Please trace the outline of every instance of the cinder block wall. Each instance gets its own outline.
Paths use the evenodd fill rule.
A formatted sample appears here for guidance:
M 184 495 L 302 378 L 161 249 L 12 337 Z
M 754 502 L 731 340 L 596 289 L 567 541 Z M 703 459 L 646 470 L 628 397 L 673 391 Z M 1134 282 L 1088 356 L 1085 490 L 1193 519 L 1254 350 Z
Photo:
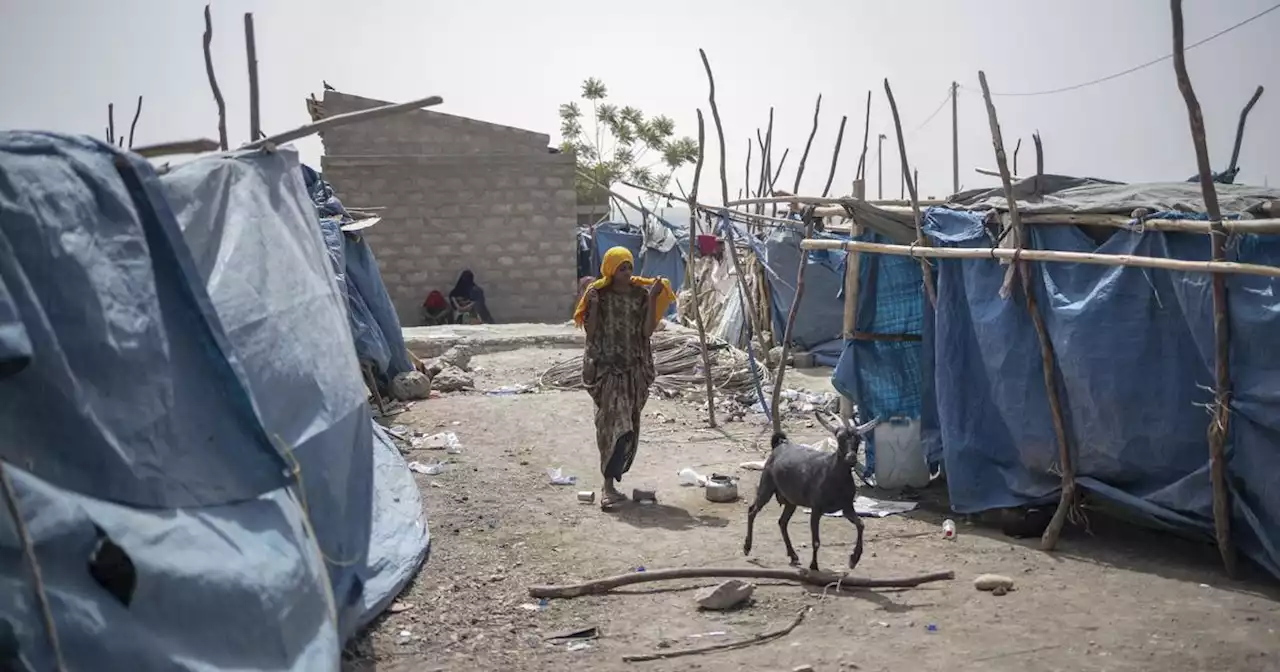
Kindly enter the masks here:
M 576 289 L 576 196 L 573 186 L 574 164 L 571 156 L 548 153 L 550 136 L 423 110 L 361 124 L 345 126 L 324 134 L 323 172 L 348 207 L 383 207 L 381 223 L 362 232 L 376 255 L 386 284 L 403 326 L 419 325 L 422 300 L 433 288 L 448 293 L 462 269 L 471 269 L 484 289 L 495 320 L 502 322 L 559 322 L 567 320 Z M 372 100 L 326 90 L 324 102 L 326 116 L 383 104 Z

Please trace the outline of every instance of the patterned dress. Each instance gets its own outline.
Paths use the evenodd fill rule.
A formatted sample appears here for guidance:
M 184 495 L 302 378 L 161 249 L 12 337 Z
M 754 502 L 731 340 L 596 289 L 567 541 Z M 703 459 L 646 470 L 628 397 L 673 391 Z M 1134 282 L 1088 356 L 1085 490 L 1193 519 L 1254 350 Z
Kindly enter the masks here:
M 636 454 L 641 413 L 648 399 L 650 386 L 656 377 L 650 340 L 646 334 L 649 307 L 648 294 L 643 288 L 632 286 L 627 291 L 599 290 L 597 299 L 588 306 L 586 348 L 583 363 L 583 381 L 595 404 L 596 434 L 602 473 L 606 479 L 619 480 L 629 470 Z

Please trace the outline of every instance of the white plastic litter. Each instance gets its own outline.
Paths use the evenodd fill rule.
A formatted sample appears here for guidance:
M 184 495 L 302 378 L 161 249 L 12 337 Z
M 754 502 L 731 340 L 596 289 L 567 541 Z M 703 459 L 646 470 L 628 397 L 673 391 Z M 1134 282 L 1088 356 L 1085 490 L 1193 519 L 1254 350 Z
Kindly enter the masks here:
M 762 459 L 757 461 L 750 461 L 741 463 L 739 466 L 743 469 L 755 471 L 763 471 L 765 463 Z
M 577 481 L 576 476 L 569 475 L 565 475 L 560 467 L 546 470 L 551 484 L 559 486 L 568 486 L 575 485 Z
M 679 472 L 678 475 L 682 486 L 696 486 L 705 487 L 708 480 L 706 476 L 698 473 L 691 468 L 686 467 Z
M 410 470 L 425 475 L 437 475 L 443 472 L 446 466 L 445 462 L 438 462 L 430 464 L 425 464 L 418 461 L 410 461 L 407 466 Z
M 426 437 L 422 442 L 420 447 L 430 450 L 444 450 L 448 454 L 460 454 L 462 451 L 462 445 L 455 432 L 442 432 Z M 420 446 L 415 444 L 415 448 Z

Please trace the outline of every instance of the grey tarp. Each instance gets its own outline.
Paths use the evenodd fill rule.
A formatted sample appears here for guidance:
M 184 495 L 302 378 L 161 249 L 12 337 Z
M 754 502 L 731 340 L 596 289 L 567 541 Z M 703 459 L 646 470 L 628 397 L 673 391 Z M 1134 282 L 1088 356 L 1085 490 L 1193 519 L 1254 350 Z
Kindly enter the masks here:
M 337 670 L 340 644 L 330 587 L 304 510 L 290 487 L 289 460 L 272 445 L 243 368 L 213 307 L 154 172 L 146 162 L 91 139 L 35 133 L 1 133 L 0 154 L 0 273 L 33 348 L 29 366 L 0 382 L 0 454 L 13 481 L 22 518 L 32 540 L 68 670 Z M 52 656 L 13 519 L 0 514 L 0 617 L 17 635 L 22 663 L 34 670 L 53 669 Z M 132 563 L 90 564 L 91 553 L 102 543 L 120 547 Z

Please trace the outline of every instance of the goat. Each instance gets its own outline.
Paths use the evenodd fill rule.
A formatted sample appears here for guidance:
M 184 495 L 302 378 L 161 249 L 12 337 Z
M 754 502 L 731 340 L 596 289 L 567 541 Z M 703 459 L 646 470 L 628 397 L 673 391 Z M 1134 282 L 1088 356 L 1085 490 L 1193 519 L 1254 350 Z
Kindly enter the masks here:
M 811 570 L 818 571 L 817 557 L 820 545 L 819 526 L 823 514 L 839 512 L 856 527 L 857 533 L 855 547 L 849 558 L 849 569 L 854 568 L 860 560 L 863 550 L 864 525 L 854 509 L 856 486 L 852 472 L 861 439 L 879 423 L 878 419 L 856 427 L 842 419 L 842 427 L 835 429 L 823 419 L 820 413 L 815 413 L 818 422 L 835 436 L 838 446 L 832 454 L 806 446 L 791 443 L 784 433 L 775 433 L 771 440 L 772 450 L 763 468 L 755 498 L 748 510 L 744 555 L 750 555 L 755 517 L 769 500 L 775 497 L 783 509 L 778 522 L 791 565 L 799 565 L 799 559 L 788 535 L 788 524 L 798 505 L 811 508 L 810 522 L 812 546 Z

